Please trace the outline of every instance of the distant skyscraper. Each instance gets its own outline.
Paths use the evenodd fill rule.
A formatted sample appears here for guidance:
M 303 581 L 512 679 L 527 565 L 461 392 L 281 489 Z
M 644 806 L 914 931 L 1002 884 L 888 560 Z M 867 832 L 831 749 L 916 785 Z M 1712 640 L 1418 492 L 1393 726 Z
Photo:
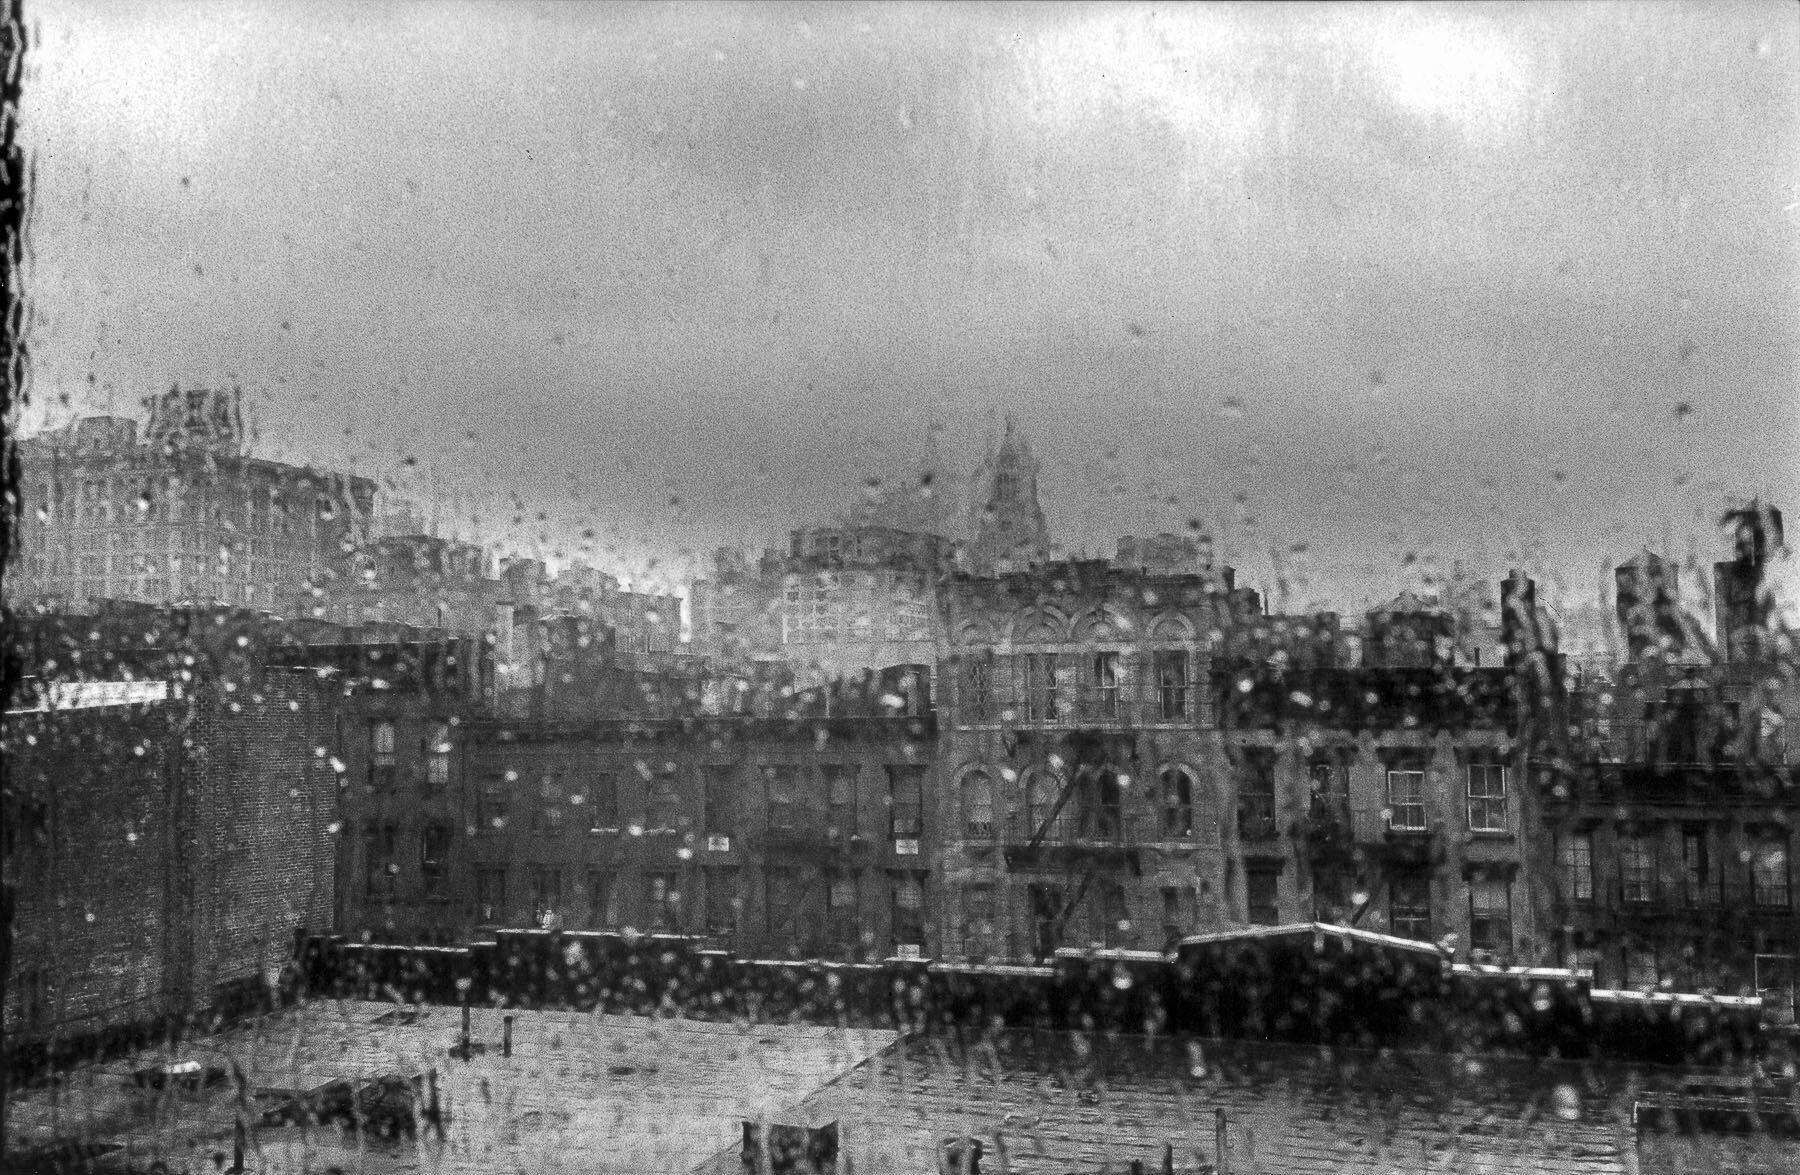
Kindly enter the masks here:
M 1038 479 L 1040 464 L 1009 415 L 1001 444 L 982 464 L 975 477 L 973 540 L 969 549 L 970 559 L 976 571 L 991 571 L 1006 566 L 1047 560 L 1051 545 L 1044 513 L 1039 502 Z

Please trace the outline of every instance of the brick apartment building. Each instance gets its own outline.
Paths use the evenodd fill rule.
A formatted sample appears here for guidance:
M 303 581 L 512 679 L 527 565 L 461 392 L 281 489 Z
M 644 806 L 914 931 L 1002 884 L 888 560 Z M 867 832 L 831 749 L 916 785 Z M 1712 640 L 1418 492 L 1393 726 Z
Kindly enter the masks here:
M 919 675 L 804 697 L 788 689 L 752 686 L 736 697 L 735 712 L 708 712 L 680 682 L 648 691 L 630 674 L 608 696 L 600 671 L 586 674 L 588 705 L 577 709 L 508 706 L 468 679 L 427 672 L 385 672 L 386 689 L 355 688 L 341 727 L 348 837 L 341 846 L 340 930 L 403 937 L 458 939 L 507 927 L 534 926 L 681 933 L 749 954 L 862 958 L 922 952 L 925 942 L 925 800 L 933 730 L 926 685 Z M 414 667 L 430 664 L 425 648 L 401 652 Z M 358 678 L 383 671 L 365 662 Z
M 1800 943 L 1800 907 L 1793 892 L 1793 841 L 1800 818 L 1800 777 L 1787 728 L 1800 707 L 1793 633 L 1783 629 L 1772 607 L 1769 575 L 1783 549 L 1780 512 L 1754 505 L 1728 515 L 1737 551 L 1713 568 L 1716 643 L 1683 607 L 1675 565 L 1644 551 L 1618 567 L 1615 601 L 1623 658 L 1571 683 L 1572 737 L 1533 760 L 1534 790 L 1543 798 L 1543 829 L 1534 844 L 1551 882 L 1539 896 L 1562 963 L 1592 971 L 1600 987 L 1715 990 L 1725 994 L 1762 994 L 1792 1017 Z
M 1160 949 L 1178 937 L 1237 925 L 1322 920 L 1437 941 L 1453 935 L 1470 958 L 1513 960 L 1536 951 L 1521 830 L 1530 826 L 1519 784 L 1523 742 L 1518 675 L 1502 656 L 1481 667 L 1447 612 L 1406 596 L 1368 616 L 1359 650 L 1333 615 L 1266 617 L 1254 593 L 1235 589 L 1230 569 L 1203 565 L 1197 544 L 1162 535 L 1141 545 L 1127 540 L 1118 559 L 1037 564 L 988 576 L 958 575 L 942 589 L 946 651 L 939 675 L 955 689 L 943 716 L 934 784 L 939 812 L 942 931 L 935 948 L 952 957 L 1044 958 L 1061 946 Z
M 309 666 L 272 653 L 265 628 L 253 613 L 115 605 L 89 616 L 36 617 L 15 626 L 15 651 L 32 675 L 9 702 L 3 739 L 6 758 L 4 878 L 10 937 L 4 1028 L 14 1043 L 70 1038 L 201 1011 L 225 1001 L 263 998 L 291 954 L 296 931 L 330 924 L 338 784 L 329 750 L 336 740 L 333 688 Z

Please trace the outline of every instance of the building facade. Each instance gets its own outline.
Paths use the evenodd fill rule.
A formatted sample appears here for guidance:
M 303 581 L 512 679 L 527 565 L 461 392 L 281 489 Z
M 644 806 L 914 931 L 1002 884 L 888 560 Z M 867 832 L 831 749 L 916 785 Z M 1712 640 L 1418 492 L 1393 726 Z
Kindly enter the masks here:
M 1144 545 L 1127 540 L 1118 560 L 1044 564 L 996 576 L 959 576 L 942 589 L 946 648 L 938 676 L 951 690 L 942 714 L 936 779 L 941 873 L 937 950 L 952 958 L 1045 959 L 1060 947 L 1160 949 L 1179 937 L 1247 924 L 1320 920 L 1453 944 L 1469 958 L 1513 961 L 1537 950 L 1522 832 L 1532 825 L 1520 782 L 1525 733 L 1514 667 L 1460 665 L 1443 615 L 1404 598 L 1366 617 L 1367 640 L 1351 646 L 1336 615 L 1266 616 L 1255 594 L 1235 589 L 1229 568 L 1196 570 L 1197 545 L 1162 535 Z M 1143 550 L 1164 552 L 1146 567 Z
M 692 586 L 692 624 L 695 649 L 727 665 L 779 660 L 792 666 L 804 681 L 815 684 L 900 664 L 932 665 L 936 646 L 935 587 L 954 562 L 954 544 L 938 535 L 869 524 L 794 530 L 786 553 L 767 552 L 753 568 L 740 554 L 720 552 L 712 578 Z
M 1543 827 L 1535 841 L 1551 881 L 1539 897 L 1563 964 L 1594 972 L 1596 985 L 1637 990 L 1664 988 L 1764 996 L 1768 1007 L 1792 1019 L 1800 941 L 1800 906 L 1793 898 L 1792 851 L 1800 804 L 1800 779 L 1788 727 L 1800 707 L 1794 640 L 1767 603 L 1766 572 L 1781 550 L 1779 511 L 1753 509 L 1734 516 L 1736 558 L 1717 565 L 1716 642 L 1705 641 L 1701 623 L 1681 612 L 1666 561 L 1642 552 L 1619 569 L 1616 607 L 1624 657 L 1616 666 L 1596 666 L 1570 682 L 1570 737 L 1543 748 L 1532 764 L 1535 792 L 1544 798 Z
M 925 948 L 928 845 L 925 804 L 932 737 L 931 718 L 888 714 L 876 700 L 861 712 L 800 719 L 753 715 L 569 722 L 473 717 L 394 699 L 356 724 L 345 761 L 353 782 L 372 772 L 351 816 L 359 838 L 345 842 L 342 930 L 449 939 L 523 926 L 684 934 L 751 956 L 864 959 L 921 954 Z
M 115 605 L 92 615 L 28 617 L 9 635 L 30 675 L 9 702 L 5 726 L 4 863 L 7 959 L 5 1026 L 9 1041 L 48 1044 L 269 997 L 299 933 L 331 924 L 335 875 L 333 838 L 339 819 L 338 779 L 329 750 L 336 738 L 335 687 L 308 665 L 271 646 L 268 628 L 253 612 Z
M 1175 936 L 1245 916 L 1225 861 L 1231 798 L 1217 769 L 1216 718 L 1210 680 L 1220 632 L 1258 604 L 1232 588 L 1230 570 L 1172 575 L 1089 561 L 1045 564 L 991 576 L 958 575 L 940 589 L 943 632 L 939 679 L 946 694 L 934 781 L 940 839 L 934 866 L 942 879 L 935 952 L 950 958 L 1044 959 L 1063 946 L 1159 948 Z
M 350 572 L 349 552 L 365 542 L 375 494 L 374 482 L 259 459 L 245 454 L 234 393 L 177 389 L 155 400 L 150 427 L 140 439 L 137 420 L 96 416 L 20 442 L 21 490 L 25 498 L 16 559 L 7 576 L 9 598 L 80 610 L 103 598 L 153 603 L 201 602 L 296 616 L 310 615 L 318 593 Z

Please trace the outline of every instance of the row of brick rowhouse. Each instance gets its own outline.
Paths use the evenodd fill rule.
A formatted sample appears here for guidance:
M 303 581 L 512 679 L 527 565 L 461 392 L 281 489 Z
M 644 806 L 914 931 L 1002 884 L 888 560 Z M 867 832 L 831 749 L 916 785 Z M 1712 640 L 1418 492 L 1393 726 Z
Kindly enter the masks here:
M 1521 782 L 1530 714 L 1554 699 L 1523 684 L 1492 636 L 1489 666 L 1451 647 L 1446 616 L 1407 597 L 1379 615 L 1363 649 L 1345 647 L 1336 616 L 1272 617 L 1223 570 L 1159 570 L 1094 561 L 947 579 L 940 588 L 936 663 L 786 695 L 714 690 L 686 717 L 597 714 L 591 721 L 499 719 L 474 698 L 389 677 L 383 690 L 354 690 L 342 729 L 347 835 L 339 844 L 338 926 L 351 933 L 445 941 L 525 925 L 693 934 L 752 957 L 1035 959 L 1068 945 L 1160 949 L 1176 937 L 1239 925 L 1322 919 L 1459 945 L 1463 958 L 1538 958 L 1545 942 L 1532 917 L 1533 862 L 1521 845 L 1534 817 Z M 1519 663 L 1545 667 L 1519 633 Z
M 5 1013 L 9 1034 L 78 1033 L 209 1005 L 237 987 L 267 989 L 299 928 L 402 941 L 456 941 L 529 926 L 681 933 L 748 957 L 1042 959 L 1065 947 L 1161 949 L 1177 938 L 1256 923 L 1328 922 L 1444 944 L 1461 960 L 1581 965 L 1602 986 L 1677 984 L 1743 994 L 1781 989 L 1796 950 L 1787 838 L 1797 804 L 1779 716 L 1795 712 L 1792 646 L 1736 639 L 1722 668 L 1636 642 L 1616 679 L 1566 666 L 1523 576 L 1502 584 L 1498 614 L 1480 626 L 1407 595 L 1349 625 L 1332 615 L 1274 616 L 1222 566 L 1120 555 L 1116 560 L 1045 562 L 946 573 L 936 586 L 931 659 L 800 689 L 791 670 L 622 652 L 584 616 L 540 616 L 525 671 L 496 672 L 500 642 L 395 626 L 348 628 L 229 612 L 118 606 L 93 617 L 27 616 L 14 637 L 28 690 L 8 703 L 5 886 L 12 942 Z M 1665 619 L 1621 588 L 1620 620 L 1633 633 Z M 1657 922 L 1659 903 L 1688 913 Z

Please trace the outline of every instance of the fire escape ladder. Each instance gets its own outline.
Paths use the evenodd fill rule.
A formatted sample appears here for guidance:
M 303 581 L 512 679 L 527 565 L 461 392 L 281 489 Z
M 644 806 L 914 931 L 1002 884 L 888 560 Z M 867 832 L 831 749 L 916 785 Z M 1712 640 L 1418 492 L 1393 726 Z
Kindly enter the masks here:
M 1059 938 L 1062 937 L 1070 917 L 1084 898 L 1096 874 L 1095 867 L 1090 867 L 1084 871 L 1080 884 L 1072 897 L 1057 916 L 1056 923 Z
M 1065 784 L 1044 820 L 1036 830 L 1027 847 L 1028 850 L 1036 850 L 1047 836 L 1050 828 L 1061 812 L 1070 797 L 1081 782 L 1084 766 L 1072 774 Z

